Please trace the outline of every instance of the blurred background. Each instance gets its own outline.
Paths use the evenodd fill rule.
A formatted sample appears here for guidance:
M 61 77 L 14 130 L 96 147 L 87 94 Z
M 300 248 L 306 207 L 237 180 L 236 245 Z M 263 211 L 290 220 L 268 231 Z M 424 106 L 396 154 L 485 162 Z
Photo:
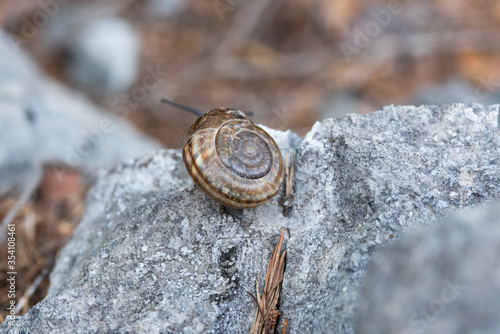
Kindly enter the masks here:
M 46 76 L 89 100 L 103 112 L 128 123 L 157 143 L 146 147 L 180 148 L 189 127 L 196 119 L 191 115 L 159 102 L 162 97 L 206 111 L 216 107 L 231 107 L 254 112 L 253 121 L 280 130 L 290 129 L 303 137 L 316 121 L 349 113 L 368 113 L 390 104 L 498 103 L 500 96 L 500 2 L 493 0 L 430 0 L 426 1 L 326 0 L 251 1 L 235 0 L 131 0 L 123 1 L 33 0 L 0 1 L 0 24 L 13 47 L 26 52 Z M 6 218 L 24 193 L 25 199 L 12 220 L 18 225 L 18 271 L 24 273 L 18 277 L 17 311 L 22 314 L 45 296 L 49 282 L 48 276 L 58 252 L 68 239 L 82 215 L 86 190 L 92 182 L 82 176 L 81 164 L 53 158 L 41 160 L 42 172 L 30 190 L 0 189 L 0 217 Z M 0 278 L 1 317 L 8 302 L 4 277 Z M 96 165 L 108 168 L 128 155 L 117 155 L 114 161 Z M 2 243 L 2 276 L 6 271 L 6 249 Z
M 207 111 L 215 107 L 230 106 L 255 112 L 254 121 L 282 130 L 291 129 L 301 135 L 306 133 L 315 121 L 352 112 L 367 113 L 389 104 L 438 104 L 456 102 L 494 103 L 500 95 L 500 2 L 492 0 L 377 1 L 373 0 L 311 0 L 268 1 L 218 0 L 199 1 L 179 0 L 110 1 L 46 0 L 42 1 L 2 1 L 0 21 L 5 30 L 17 36 L 30 35 L 21 44 L 47 73 L 61 82 L 84 92 L 110 112 L 120 113 L 126 102 L 116 103 L 124 94 L 130 95 L 127 119 L 144 132 L 159 140 L 166 147 L 181 147 L 186 130 L 194 118 L 158 102 L 162 96 Z M 153 69 L 160 76 L 159 84 L 151 89 L 142 89 L 144 80 Z

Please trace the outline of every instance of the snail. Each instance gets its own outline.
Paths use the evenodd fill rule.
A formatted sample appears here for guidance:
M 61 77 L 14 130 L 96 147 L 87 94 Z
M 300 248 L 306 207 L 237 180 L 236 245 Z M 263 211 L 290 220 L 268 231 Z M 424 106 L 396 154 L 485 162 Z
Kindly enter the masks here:
M 181 105 L 162 98 L 162 102 L 187 110 L 199 117 L 188 131 L 182 151 L 183 160 L 189 174 L 202 191 L 215 200 L 227 207 L 239 209 L 253 208 L 264 204 L 277 194 L 280 189 L 284 176 L 284 165 L 282 155 L 276 143 L 270 135 L 251 121 L 244 112 L 234 108 L 217 108 L 205 113 L 192 108 Z

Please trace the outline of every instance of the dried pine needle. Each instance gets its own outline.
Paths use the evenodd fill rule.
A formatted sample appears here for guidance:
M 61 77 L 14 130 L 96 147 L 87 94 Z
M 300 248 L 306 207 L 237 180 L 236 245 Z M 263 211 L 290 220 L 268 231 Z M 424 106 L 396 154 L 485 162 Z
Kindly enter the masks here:
M 256 279 L 256 288 L 257 292 L 255 296 L 249 292 L 248 293 L 256 303 L 258 308 L 249 334 L 265 334 L 274 333 L 277 321 L 280 314 L 278 307 L 279 298 L 281 293 L 281 284 L 283 280 L 284 269 L 286 254 L 286 250 L 281 252 L 284 236 L 285 229 L 282 226 L 280 237 L 276 246 L 272 251 L 267 270 L 264 289 L 262 292 L 262 297 L 259 293 L 259 286 Z M 288 317 L 283 324 L 282 334 L 285 334 L 288 321 Z

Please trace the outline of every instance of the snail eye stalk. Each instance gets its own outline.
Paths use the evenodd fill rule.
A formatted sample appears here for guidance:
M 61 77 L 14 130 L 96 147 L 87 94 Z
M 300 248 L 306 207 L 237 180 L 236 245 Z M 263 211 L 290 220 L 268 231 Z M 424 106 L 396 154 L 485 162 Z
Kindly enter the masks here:
M 161 101 L 163 103 L 172 105 L 180 109 L 185 110 L 193 114 L 198 117 L 199 117 L 204 114 L 204 112 L 200 110 L 184 105 L 177 103 L 165 98 L 162 98 Z M 252 111 L 244 111 L 244 113 L 248 116 L 254 116 L 254 112 Z
M 160 100 L 163 103 L 172 105 L 180 109 L 185 110 L 193 114 L 198 117 L 202 116 L 205 113 L 197 109 L 174 102 L 165 98 L 164 98 Z

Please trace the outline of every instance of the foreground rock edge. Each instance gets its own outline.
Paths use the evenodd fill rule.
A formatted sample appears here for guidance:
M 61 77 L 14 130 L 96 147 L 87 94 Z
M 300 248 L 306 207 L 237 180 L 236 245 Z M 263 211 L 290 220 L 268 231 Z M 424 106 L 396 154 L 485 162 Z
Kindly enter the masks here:
M 383 111 L 366 116 L 350 115 L 336 121 L 328 120 L 316 124 L 297 151 L 297 185 L 299 201 L 290 220 L 279 217 L 279 207 L 272 203 L 256 210 L 250 210 L 239 220 L 220 212 L 214 203 L 206 200 L 185 176 L 178 152 L 169 150 L 151 157 L 127 162 L 103 176 L 88 198 L 88 210 L 73 240 L 62 253 L 52 277 L 52 287 L 48 297 L 17 323 L 17 330 L 24 325 L 43 330 L 41 321 L 50 319 L 52 330 L 58 322 L 65 323 L 66 319 L 41 308 L 52 299 L 66 298 L 69 303 L 51 303 L 59 309 L 86 295 L 63 292 L 88 283 L 89 276 L 99 271 L 99 265 L 82 262 L 81 258 L 109 259 L 113 250 L 109 245 L 117 236 L 102 242 L 103 235 L 114 231 L 111 227 L 126 227 L 128 219 L 150 223 L 147 213 L 131 209 L 146 207 L 155 224 L 160 217 L 178 217 L 184 232 L 189 233 L 189 224 L 207 218 L 207 224 L 195 225 L 205 230 L 225 234 L 233 242 L 258 242 L 247 248 L 219 240 L 212 233 L 211 257 L 226 289 L 221 295 L 226 300 L 212 300 L 212 309 L 218 305 L 219 312 L 203 312 L 205 317 L 192 319 L 193 326 L 182 326 L 183 333 L 228 330 L 219 323 L 207 329 L 203 319 L 223 317 L 228 325 L 241 327 L 241 314 L 220 313 L 220 309 L 248 311 L 252 303 L 247 300 L 234 301 L 241 294 L 228 292 L 233 288 L 243 294 L 254 278 L 262 275 L 263 267 L 257 260 L 247 269 L 240 256 L 250 256 L 248 250 L 261 256 L 268 253 L 273 236 L 280 225 L 287 226 L 290 235 L 289 248 L 296 251 L 295 256 L 287 265 L 288 272 L 297 276 L 288 278 L 285 271 L 283 308 L 291 318 L 290 329 L 303 330 L 314 329 L 318 332 L 352 332 L 360 283 L 367 262 L 378 245 L 388 242 L 393 234 L 397 237 L 412 229 L 432 224 L 440 217 L 456 208 L 472 206 L 499 196 L 498 179 L 490 179 L 490 188 L 484 188 L 484 175 L 477 172 L 482 165 L 471 165 L 458 188 L 459 201 L 444 197 L 435 191 L 429 195 L 413 198 L 409 195 L 419 187 L 423 190 L 438 188 L 433 179 L 424 177 L 427 173 L 418 172 L 418 168 L 443 172 L 444 176 L 436 178 L 438 185 L 450 172 L 450 158 L 455 158 L 453 148 L 438 150 L 436 146 L 449 143 L 462 144 L 467 140 L 472 147 L 488 148 L 498 153 L 498 127 L 498 106 L 486 108 L 479 106 L 450 105 L 437 107 L 388 107 Z M 395 119 L 409 112 L 430 118 L 434 123 L 424 130 L 431 142 L 427 149 L 441 154 L 426 167 L 411 150 L 403 151 L 394 148 L 411 144 L 405 134 L 414 137 L 419 135 L 413 120 L 406 120 L 414 127 L 398 124 L 399 133 L 389 125 L 384 132 L 377 129 L 385 118 L 393 114 Z M 103 329 L 126 331 L 141 328 L 156 332 L 168 330 L 167 317 L 155 327 L 151 324 L 152 318 L 131 319 L 134 323 L 124 324 L 104 316 L 87 330 L 92 331 Z M 461 129 L 462 139 L 441 129 L 451 129 L 459 117 L 473 118 L 475 123 Z M 187 201 L 194 212 L 164 213 L 162 204 L 177 203 Z M 401 164 L 409 170 L 404 175 L 378 174 L 384 165 L 401 169 Z M 423 175 L 409 192 L 401 187 L 406 175 Z M 402 210 L 412 203 L 425 203 L 431 210 L 416 211 Z M 476 199 L 466 187 L 481 188 L 484 200 Z M 130 262 L 136 264 L 133 271 L 141 278 L 140 264 L 147 265 L 139 257 Z M 321 306 L 327 312 L 319 314 L 310 311 L 309 304 Z M 468 159 L 484 153 L 483 159 L 495 154 L 471 150 Z M 416 170 L 399 159 L 409 156 Z M 278 145 L 291 141 L 290 136 L 277 139 Z M 386 185 L 398 186 L 405 191 L 397 193 Z M 384 164 L 379 164 L 377 154 L 385 153 Z M 189 258 L 189 250 L 181 247 L 177 250 Z M 166 173 L 170 178 L 153 175 L 160 171 Z M 87 324 L 84 317 L 73 323 Z M 466 109 L 460 117 L 454 114 L 461 109 Z M 88 314 L 88 307 L 82 307 L 82 314 Z M 147 245 L 142 245 L 135 250 L 141 252 Z M 142 229 L 145 236 L 152 233 L 147 229 Z M 435 169 L 434 161 L 443 164 Z M 240 283 L 230 282 L 235 276 Z M 312 290 L 315 295 L 307 295 L 307 290 Z M 402 203 L 393 202 L 400 196 Z M 157 233 L 165 233 L 165 229 L 158 229 Z M 195 235 L 185 240 L 197 240 Z M 288 290 L 295 296 L 285 296 Z M 164 194 L 176 189 L 171 196 Z M 325 203 L 318 200 L 320 193 Z M 439 125 L 438 118 L 446 120 Z M 495 172 L 495 166 L 486 166 Z M 229 231 L 238 231 L 232 237 Z M 100 220 L 108 223 L 99 225 Z

